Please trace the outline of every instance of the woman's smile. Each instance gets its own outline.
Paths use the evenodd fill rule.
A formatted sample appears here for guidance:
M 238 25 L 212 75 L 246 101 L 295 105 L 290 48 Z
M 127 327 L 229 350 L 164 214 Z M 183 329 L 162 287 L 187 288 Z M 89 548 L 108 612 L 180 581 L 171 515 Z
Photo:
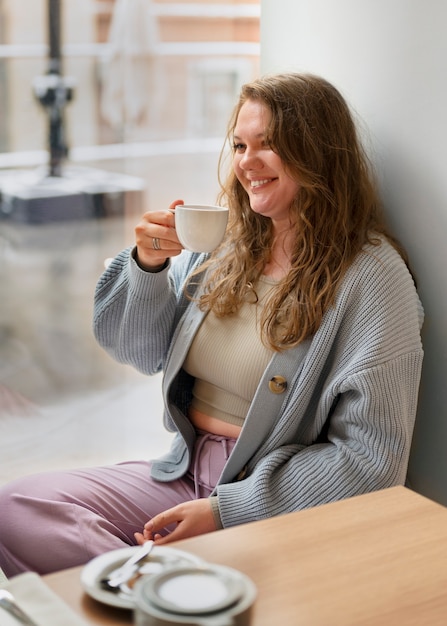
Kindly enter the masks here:
M 254 180 L 250 181 L 251 188 L 254 190 L 262 186 L 264 187 L 266 185 L 277 179 L 273 179 Z

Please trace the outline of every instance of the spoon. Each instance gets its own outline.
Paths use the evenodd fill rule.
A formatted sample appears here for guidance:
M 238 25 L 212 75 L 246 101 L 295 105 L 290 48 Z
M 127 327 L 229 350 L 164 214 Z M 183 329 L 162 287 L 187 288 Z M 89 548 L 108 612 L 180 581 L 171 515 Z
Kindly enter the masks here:
M 102 587 L 107 590 L 116 592 L 120 590 L 120 585 L 129 580 L 138 569 L 139 563 L 149 555 L 155 545 L 153 541 L 147 541 L 123 564 L 119 567 L 109 572 L 107 576 L 99 581 L 101 586 Z
M 22 624 L 28 626 L 38 626 L 18 605 L 15 600 L 14 596 L 8 591 L 4 589 L 0 589 L 0 606 L 9 613 L 13 616 Z

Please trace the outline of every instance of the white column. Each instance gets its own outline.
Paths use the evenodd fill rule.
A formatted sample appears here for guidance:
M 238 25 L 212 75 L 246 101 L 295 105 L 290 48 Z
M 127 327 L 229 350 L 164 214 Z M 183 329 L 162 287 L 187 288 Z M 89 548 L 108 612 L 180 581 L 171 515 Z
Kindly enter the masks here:
M 426 321 L 423 336 L 426 353 L 420 397 L 420 406 L 410 467 L 410 479 L 416 489 L 447 504 L 447 270 L 447 154 L 447 38 L 444 33 L 447 20 L 447 2 L 441 0 L 261 0 L 261 66 L 263 72 L 294 70 L 321 74 L 337 86 L 360 115 L 369 129 L 372 150 L 378 167 L 388 214 L 396 232 L 408 249 L 419 283 L 419 291 L 426 310 Z

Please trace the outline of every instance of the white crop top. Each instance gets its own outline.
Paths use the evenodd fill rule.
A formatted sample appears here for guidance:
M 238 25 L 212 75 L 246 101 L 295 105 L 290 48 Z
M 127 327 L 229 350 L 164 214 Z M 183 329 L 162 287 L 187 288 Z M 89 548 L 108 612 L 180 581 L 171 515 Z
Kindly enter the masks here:
M 218 319 L 211 311 L 204 319 L 194 339 L 183 366 L 186 371 L 196 379 L 193 388 L 192 407 L 204 414 L 238 426 L 242 425 L 262 375 L 273 354 L 272 350 L 264 345 L 260 338 L 260 309 L 266 296 L 278 282 L 262 275 L 254 288 L 259 300 L 255 301 L 254 297 L 245 302 L 236 314 Z

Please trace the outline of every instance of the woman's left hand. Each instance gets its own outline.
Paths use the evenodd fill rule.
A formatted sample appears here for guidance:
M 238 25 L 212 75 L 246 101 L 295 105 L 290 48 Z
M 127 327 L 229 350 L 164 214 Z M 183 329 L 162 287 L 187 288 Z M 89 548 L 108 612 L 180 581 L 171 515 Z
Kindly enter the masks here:
M 208 498 L 201 498 L 201 499 L 189 501 L 176 506 L 155 516 L 144 525 L 143 533 L 134 533 L 138 544 L 141 544 L 149 540 L 154 540 L 157 545 L 161 545 L 186 538 L 211 532 L 216 530 L 216 526 L 210 502 Z M 174 530 L 166 536 L 162 536 L 159 531 L 172 524 L 176 524 Z

